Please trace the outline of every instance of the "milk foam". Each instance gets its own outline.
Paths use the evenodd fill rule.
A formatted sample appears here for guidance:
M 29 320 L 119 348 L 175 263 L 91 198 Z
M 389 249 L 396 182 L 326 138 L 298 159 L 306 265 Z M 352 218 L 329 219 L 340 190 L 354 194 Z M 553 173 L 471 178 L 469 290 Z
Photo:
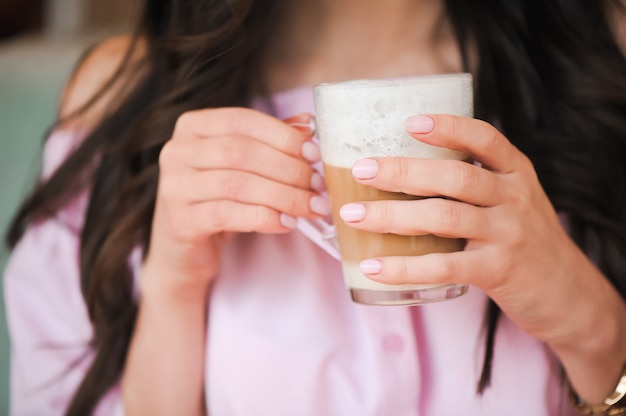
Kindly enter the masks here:
M 359 159 L 375 156 L 401 156 L 421 158 L 448 159 L 466 159 L 463 153 L 422 143 L 414 139 L 406 132 L 405 123 L 408 117 L 419 114 L 438 114 L 443 113 L 469 117 L 473 116 L 472 78 L 470 74 L 453 74 L 440 76 L 393 80 L 363 80 L 332 84 L 321 84 L 314 88 L 317 133 L 321 142 L 322 158 L 325 163 L 341 167 L 350 168 Z

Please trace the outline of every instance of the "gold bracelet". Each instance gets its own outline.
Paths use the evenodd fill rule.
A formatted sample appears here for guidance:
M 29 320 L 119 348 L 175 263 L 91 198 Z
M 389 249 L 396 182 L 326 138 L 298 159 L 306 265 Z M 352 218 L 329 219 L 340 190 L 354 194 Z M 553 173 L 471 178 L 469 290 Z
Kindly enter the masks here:
M 574 390 L 570 386 L 570 399 L 575 409 L 584 415 L 598 415 L 609 416 L 626 415 L 626 364 L 622 370 L 622 374 L 614 391 L 604 400 L 602 404 L 596 405 L 590 405 L 586 403 L 578 396 Z

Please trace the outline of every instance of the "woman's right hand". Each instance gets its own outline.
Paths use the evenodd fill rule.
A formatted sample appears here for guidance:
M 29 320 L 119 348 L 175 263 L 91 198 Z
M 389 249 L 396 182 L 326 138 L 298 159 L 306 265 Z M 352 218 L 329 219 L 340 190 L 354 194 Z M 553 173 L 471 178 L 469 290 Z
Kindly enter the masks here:
M 310 141 L 312 132 L 308 125 L 312 116 L 304 114 L 282 121 L 257 111 L 243 108 L 221 108 L 201 110 L 185 113 L 178 119 L 171 139 L 164 146 L 160 155 L 160 174 L 149 250 L 144 267 L 151 279 L 167 279 L 168 287 L 206 288 L 218 272 L 222 245 L 231 232 L 286 233 L 296 226 L 296 217 L 312 217 L 329 214 L 328 202 L 319 195 L 324 186 L 323 178 L 312 169 L 311 163 L 319 160 L 319 149 Z

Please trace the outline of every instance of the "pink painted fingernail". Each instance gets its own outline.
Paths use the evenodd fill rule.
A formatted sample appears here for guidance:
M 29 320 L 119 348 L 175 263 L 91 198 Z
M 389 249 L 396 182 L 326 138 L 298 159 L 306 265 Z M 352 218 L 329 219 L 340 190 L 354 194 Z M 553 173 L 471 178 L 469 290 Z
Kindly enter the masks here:
M 325 191 L 326 190 L 326 186 L 324 178 L 318 173 L 314 172 L 311 177 L 311 181 L 310 183 L 311 189 L 312 189 L 320 193 Z
M 309 135 L 313 135 L 315 129 L 315 125 L 314 116 L 309 113 L 301 113 L 285 120 L 289 126 L 291 126 L 297 129 L 303 133 Z
M 349 203 L 342 206 L 339 212 L 340 216 L 344 221 L 349 222 L 356 222 L 360 221 L 365 217 L 366 211 L 364 204 L 354 203 Z
M 314 196 L 310 199 L 309 203 L 311 211 L 320 215 L 329 215 L 331 211 L 330 204 L 327 199 L 320 196 Z
M 366 275 L 373 275 L 381 273 L 382 265 L 379 260 L 371 259 L 360 261 L 359 268 L 362 273 Z
M 406 120 L 406 128 L 409 133 L 416 133 L 421 134 L 430 133 L 434 128 L 434 118 L 427 116 L 423 116 L 412 116 Z
M 319 147 L 309 140 L 303 143 L 301 151 L 302 155 L 307 161 L 312 162 L 317 162 L 321 159 L 320 151 Z
M 379 169 L 377 160 L 371 159 L 363 159 L 358 161 L 353 165 L 352 170 L 352 175 L 357 179 L 370 179 L 374 178 L 377 174 Z
M 279 218 L 281 225 L 282 225 L 286 228 L 290 229 L 294 229 L 297 225 L 297 221 L 295 217 L 289 215 L 284 213 L 281 213 Z
M 316 130 L 316 117 L 310 114 L 309 113 L 310 117 L 308 120 L 308 126 L 312 133 L 313 134 L 315 134 Z

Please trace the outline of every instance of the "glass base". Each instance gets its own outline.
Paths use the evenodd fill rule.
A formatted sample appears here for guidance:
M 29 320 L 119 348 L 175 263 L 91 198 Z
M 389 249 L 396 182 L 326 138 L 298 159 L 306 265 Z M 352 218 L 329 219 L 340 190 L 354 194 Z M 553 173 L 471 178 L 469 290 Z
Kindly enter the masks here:
M 437 302 L 455 298 L 460 296 L 466 293 L 468 289 L 467 285 L 450 284 L 446 285 L 433 286 L 422 289 L 396 290 L 371 290 L 350 288 L 350 292 L 352 300 L 357 303 L 371 305 L 402 306 L 418 305 Z

